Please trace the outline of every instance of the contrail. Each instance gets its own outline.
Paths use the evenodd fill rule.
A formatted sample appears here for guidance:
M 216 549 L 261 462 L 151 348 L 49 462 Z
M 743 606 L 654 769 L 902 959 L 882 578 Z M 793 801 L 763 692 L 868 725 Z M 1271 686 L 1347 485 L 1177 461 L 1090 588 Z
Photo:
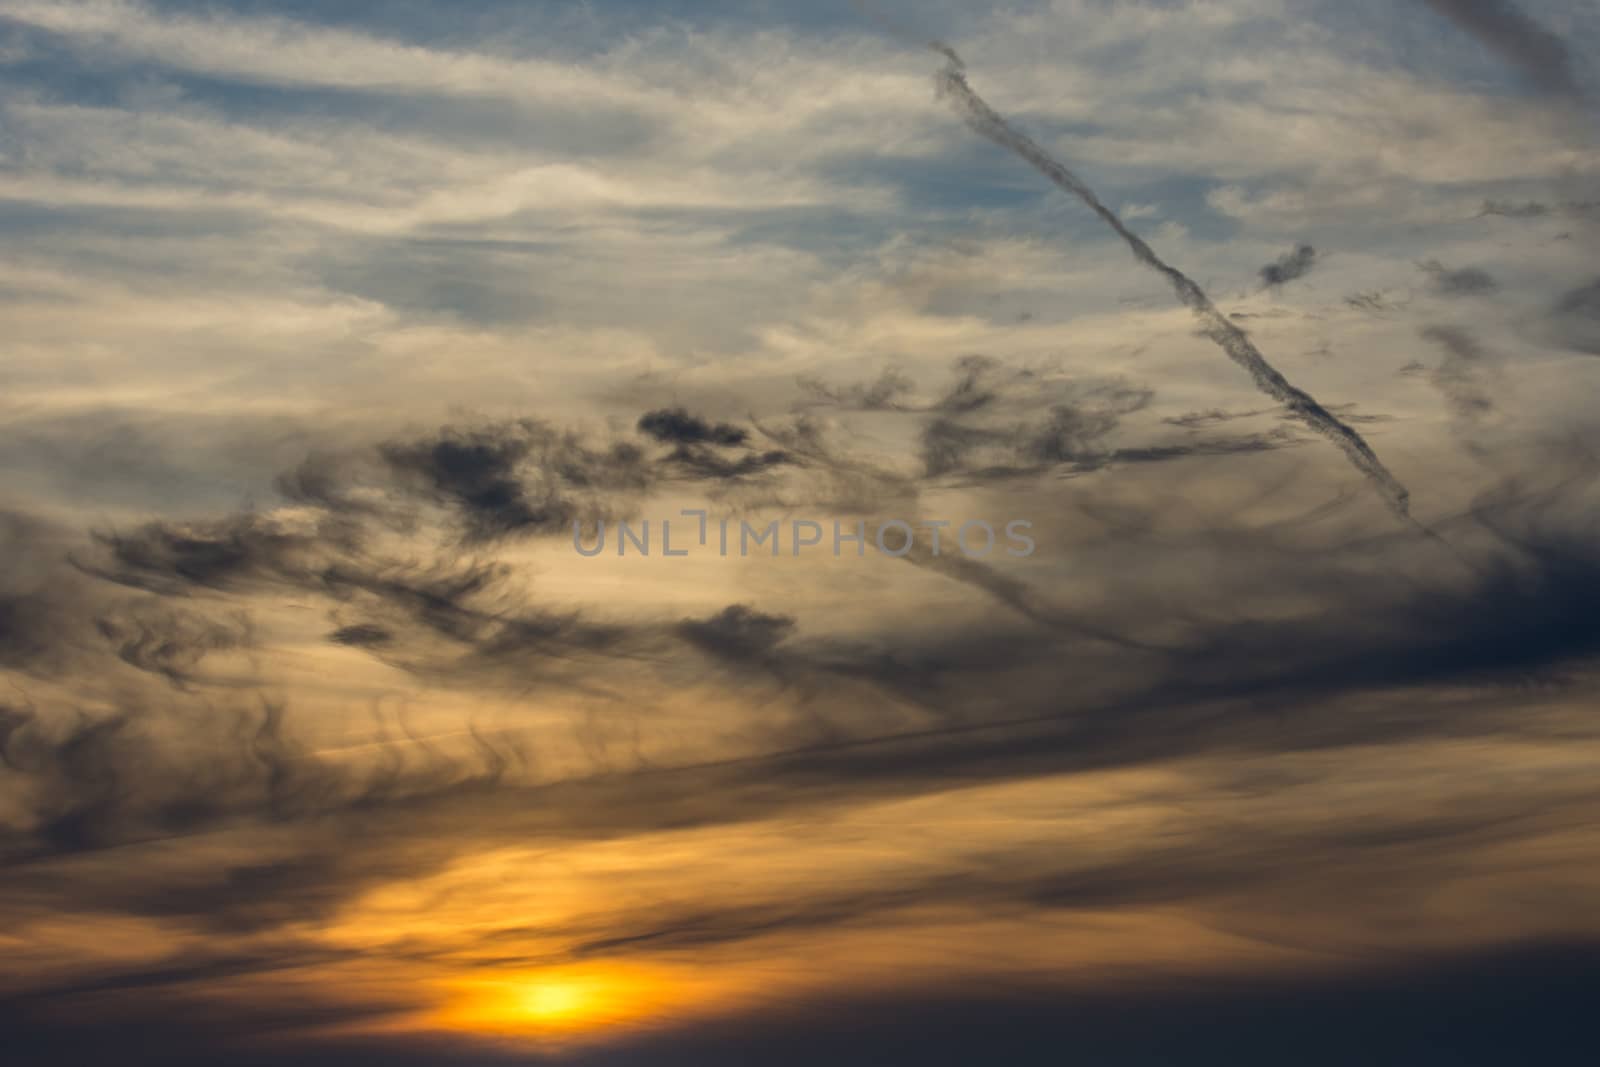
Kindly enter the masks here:
M 1203 325 L 1203 332 L 1250 374 L 1259 390 L 1283 404 L 1306 425 L 1331 440 L 1365 476 L 1397 515 L 1410 521 L 1408 490 L 1392 475 L 1360 434 L 1337 418 L 1310 395 L 1294 386 L 1269 364 L 1247 335 L 1218 310 L 1209 297 L 1194 281 L 1166 262 L 1101 201 L 1092 189 L 1028 137 L 1013 128 L 972 90 L 966 79 L 964 63 L 953 49 L 939 41 L 927 45 L 949 61 L 938 76 L 939 91 L 953 100 L 966 124 L 978 133 L 1022 158 L 1062 189 L 1078 197 L 1124 240 L 1138 260 L 1167 278 L 1181 302 L 1190 308 Z

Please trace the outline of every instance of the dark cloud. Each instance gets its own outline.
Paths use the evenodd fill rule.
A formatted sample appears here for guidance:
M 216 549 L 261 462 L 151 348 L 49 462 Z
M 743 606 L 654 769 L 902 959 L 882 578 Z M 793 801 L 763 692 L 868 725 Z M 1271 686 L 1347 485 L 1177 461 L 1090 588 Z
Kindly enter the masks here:
M 1493 216 L 1523 219 L 1540 218 L 1556 215 L 1585 219 L 1600 216 L 1600 201 L 1567 201 L 1552 203 L 1533 201 L 1498 201 L 1490 200 L 1484 202 L 1478 217 Z
M 343 623 L 331 636 L 335 642 L 363 649 L 384 661 L 426 679 L 471 688 L 509 688 L 526 692 L 540 686 L 586 687 L 608 661 L 618 668 L 632 657 L 641 656 L 660 641 L 660 628 L 649 624 L 615 623 L 591 619 L 582 611 L 545 608 L 514 583 L 505 567 L 485 563 L 466 565 L 439 563 L 424 567 L 394 564 L 362 567 L 339 563 L 324 573 L 321 580 Z
M 994 375 L 1001 367 L 998 361 L 983 355 L 971 355 L 959 358 L 955 364 L 956 379 L 936 405 L 937 410 L 952 414 L 968 414 L 988 405 L 995 399 L 995 391 L 991 384 Z
M 1572 350 L 1591 355 L 1600 355 L 1600 278 L 1572 289 L 1560 297 L 1552 306 L 1547 317 L 1548 335 L 1555 343 Z
M 1004 446 L 1013 440 L 1013 433 L 1008 429 L 994 429 L 967 425 L 955 419 L 934 418 L 922 430 L 920 445 L 924 471 L 929 477 L 938 477 L 966 468 L 973 453 L 987 446 Z
M 1192 412 L 1181 416 L 1167 417 L 1164 422 L 1187 429 L 1195 429 L 1208 427 L 1238 420 L 1252 418 L 1273 413 L 1265 409 L 1235 412 L 1225 411 L 1218 408 L 1205 411 Z
M 423 877 L 476 850 L 841 812 L 865 801 L 1106 768 L 1273 763 L 1308 752 L 1368 753 L 1387 745 L 1505 738 L 1509 715 L 1549 722 L 1550 702 L 1584 698 L 1600 641 L 1591 606 L 1600 591 L 1600 500 L 1592 458 L 1545 449 L 1443 529 L 1473 562 L 1465 569 L 1405 531 L 1374 531 L 1343 500 L 1289 508 L 1312 484 L 1286 455 L 1266 455 L 1242 502 L 1220 454 L 1284 452 L 1299 432 L 1215 435 L 1227 417 L 1180 418 L 1161 441 L 1126 447 L 1113 438 L 1151 399 L 1141 387 L 966 360 L 933 404 L 894 417 L 993 432 L 958 460 L 979 475 L 985 448 L 1019 469 L 1072 473 L 1126 464 L 1127 478 L 1085 478 L 1050 496 L 981 475 L 974 482 L 1008 505 L 1027 498 L 1071 565 L 1070 583 L 995 562 L 915 555 L 920 580 L 952 582 L 942 610 L 911 620 L 815 628 L 770 605 L 736 604 L 704 617 L 552 604 L 486 540 L 464 554 L 458 532 L 468 505 L 425 465 L 385 482 L 391 452 L 345 465 L 288 509 L 140 526 L 77 546 L 51 526 L 15 520 L 10 559 L 47 562 L 76 585 L 29 581 L 25 567 L 0 567 L 14 605 L 6 639 L 41 681 L 70 686 L 82 701 L 10 700 L 0 718 L 0 757 L 13 785 L 0 839 L 0 901 L 7 913 L 138 917 L 230 943 L 285 943 L 382 884 Z M 1261 826 L 1244 836 L 1195 832 L 1122 852 L 994 848 L 961 868 L 802 888 L 780 899 L 618 912 L 570 929 L 572 958 L 710 945 L 754 952 L 765 938 L 883 923 L 924 906 L 977 915 L 1055 913 L 1169 903 L 1243 936 L 1266 936 L 1259 914 L 1316 912 L 1337 888 L 1347 921 L 1380 925 L 1398 916 L 1359 891 L 1374 869 L 1417 895 L 1446 886 L 1457 861 L 1544 817 L 1565 818 L 1582 800 L 1555 788 L 1445 816 L 1397 810 L 1365 822 Z M 350 752 L 317 748 L 314 720 L 275 697 L 275 676 L 217 680 L 207 657 L 260 649 L 252 612 L 267 601 L 311 609 L 328 655 L 371 656 L 430 688 L 573 698 L 597 724 L 583 765 L 546 770 L 544 747 L 569 726 L 460 722 L 449 737 L 422 732 L 401 710 L 370 708 L 377 739 Z M 766 428 L 820 500 L 877 507 L 927 486 L 879 469 L 805 416 Z M 683 698 L 739 708 L 730 739 L 655 747 L 639 697 L 665 688 Z M 540 431 L 520 458 L 486 466 L 538 485 L 548 457 L 576 455 L 596 486 L 607 449 Z M 121 976 L 120 999 L 157 987 L 174 995 L 221 978 L 199 963 Z M 293 946 L 227 961 L 242 976 L 293 965 Z M 1297 860 L 1350 874 L 1316 887 L 1282 873 Z M 1479 358 L 1469 335 L 1429 335 L 1463 361 Z M 732 462 L 759 452 L 704 445 Z M 473 440 L 446 430 L 413 443 Z M 1242 769 L 1224 791 L 1256 788 Z
M 665 408 L 645 413 L 638 421 L 638 430 L 659 441 L 674 444 L 708 444 L 732 447 L 744 444 L 749 436 L 746 430 L 726 423 L 711 423 L 680 408 Z
M 386 758 L 367 765 L 341 763 L 318 756 L 290 734 L 283 706 L 269 704 L 252 712 L 243 704 L 204 708 L 173 705 L 135 704 L 114 713 L 61 720 L 27 709 L 9 708 L 0 713 L 0 758 L 30 788 L 31 825 L 0 833 L 0 850 L 17 866 L 3 888 L 14 890 L 30 882 L 26 860 L 79 853 L 229 826 L 323 819 L 494 784 L 510 762 L 510 747 L 464 752 L 457 761 L 433 749 L 422 760 L 408 764 Z M 133 881 L 118 886 L 84 887 L 84 893 L 112 898 L 138 892 Z M 323 871 L 324 892 L 344 895 L 331 871 Z M 209 908 L 224 909 L 231 905 L 220 892 L 203 903 Z M 319 835 L 293 844 L 295 851 L 321 847 Z
M 484 424 L 470 429 L 449 429 L 419 440 L 387 443 L 379 450 L 391 469 L 402 474 L 401 495 L 419 492 L 456 514 L 468 541 L 482 544 L 507 535 L 566 535 L 574 522 L 591 523 L 632 513 L 651 492 L 667 481 L 709 483 L 737 482 L 793 465 L 795 458 L 780 450 L 750 448 L 748 431 L 725 423 L 710 423 L 679 408 L 650 411 L 637 422 L 640 432 L 673 448 L 653 456 L 633 441 L 595 442 L 576 430 L 558 430 L 532 419 Z M 301 468 L 280 482 L 294 498 L 344 511 L 374 511 L 370 499 L 354 496 L 338 476 Z
M 1117 384 L 1084 389 L 1072 402 L 1054 405 L 1047 421 L 1021 443 L 1023 457 L 1047 464 L 1072 462 L 1099 450 L 1102 441 L 1119 425 L 1121 418 L 1144 409 L 1153 397 L 1152 391 Z
M 1450 19 L 1515 68 L 1532 84 L 1543 91 L 1574 97 L 1582 94 L 1568 49 L 1560 37 L 1537 22 L 1510 0 L 1424 0 L 1431 8 Z
M 76 615 L 82 608 L 60 565 L 61 548 L 54 540 L 55 531 L 47 525 L 17 513 L 0 511 L 0 604 L 0 669 L 27 671 L 57 666 L 69 655 L 83 621 Z
M 251 512 L 219 519 L 184 523 L 151 522 L 130 531 L 94 534 L 102 553 L 78 559 L 79 565 L 89 572 L 124 585 L 168 595 L 189 593 L 197 588 L 221 591 L 264 582 L 305 579 L 329 550 L 346 550 L 355 547 L 356 531 L 340 522 L 329 522 L 310 529 Z
M 1480 216 L 1499 216 L 1511 218 L 1534 218 L 1546 216 L 1552 212 L 1548 204 L 1530 201 L 1525 202 L 1495 201 L 1485 201 L 1480 212 Z
M 380 625 L 364 623 L 341 627 L 329 634 L 329 640 L 335 643 L 357 647 L 380 647 L 394 641 L 394 634 Z
M 1475 426 L 1494 413 L 1496 407 L 1494 397 L 1495 373 L 1486 351 L 1469 333 L 1457 327 L 1433 326 L 1424 329 L 1422 336 L 1443 348 L 1446 356 L 1432 376 L 1432 382 L 1450 406 L 1453 415 L 1464 424 Z
M 97 534 L 94 550 L 74 554 L 79 569 L 115 583 L 167 597 L 235 598 L 246 607 L 259 598 L 287 595 L 323 604 L 337 622 L 329 640 L 367 653 L 418 676 L 469 688 L 585 684 L 594 657 L 637 652 L 658 637 L 660 628 L 595 622 L 577 611 L 548 609 L 532 603 L 504 565 L 489 560 L 461 559 L 449 543 L 433 542 L 434 560 L 387 555 L 374 550 L 386 528 L 363 515 L 329 514 L 291 519 L 250 513 L 196 523 L 151 523 L 128 533 Z M 181 684 L 206 654 L 245 646 L 249 629 L 248 619 L 188 618 L 163 607 L 101 615 L 98 634 L 128 663 Z
M 396 470 L 458 513 L 468 540 L 483 541 L 512 534 L 543 534 L 565 532 L 574 520 L 605 511 L 573 496 L 573 491 L 627 492 L 644 489 L 649 479 L 643 454 L 634 446 L 620 442 L 602 451 L 589 447 L 575 434 L 559 432 L 530 419 L 463 430 L 448 430 L 435 437 L 414 442 L 386 444 L 381 450 L 384 459 Z
M 749 452 L 732 458 L 711 449 L 691 446 L 680 446 L 668 456 L 666 462 L 679 471 L 701 480 L 718 481 L 735 480 L 761 474 L 796 463 L 794 457 L 782 450 L 775 449 Z
M 226 621 L 260 592 L 280 591 L 324 606 L 335 622 L 330 639 L 436 683 L 519 691 L 549 685 L 598 693 L 630 671 L 642 679 L 666 677 L 675 642 L 723 661 L 780 663 L 785 675 L 829 676 L 875 687 L 937 719 L 979 717 L 997 690 L 1030 715 L 1054 706 L 1068 723 L 1107 707 L 1169 707 L 1176 716 L 1192 703 L 1246 697 L 1305 702 L 1362 689 L 1439 683 L 1481 676 L 1525 677 L 1557 671 L 1597 650 L 1583 600 L 1598 590 L 1581 463 L 1556 491 L 1512 484 L 1457 522 L 1461 535 L 1476 540 L 1474 576 L 1454 572 L 1399 582 L 1394 574 L 1413 572 L 1419 546 L 1400 534 L 1347 557 L 1336 544 L 1298 546 L 1241 518 L 1200 532 L 1162 534 L 1163 552 L 1204 552 L 1212 585 L 1185 598 L 1161 587 L 1140 565 L 1104 566 L 1103 587 L 1069 611 L 1005 570 L 952 559 L 931 568 L 1016 612 L 1018 629 L 988 643 L 956 629 L 946 635 L 916 631 L 843 640 L 801 640 L 786 617 L 737 606 L 707 620 L 598 619 L 582 609 L 547 606 L 502 563 L 460 559 L 448 543 L 436 545 L 440 559 L 391 559 L 377 554 L 349 519 L 312 518 L 301 530 L 255 514 L 201 524 L 152 524 L 127 535 L 106 535 L 82 560 L 85 571 L 170 598 L 204 591 L 218 610 L 177 622 L 148 609 L 129 612 L 90 607 L 86 619 L 103 621 L 101 647 L 125 662 L 188 685 L 201 658 L 245 638 Z M 1074 552 L 1132 551 L 1165 522 L 1160 509 L 1187 495 L 1174 487 L 1209 475 L 1208 456 L 1283 449 L 1295 438 L 1269 435 L 1193 437 L 1165 446 L 1110 448 L 1073 462 L 1081 447 L 1030 458 L 1096 469 L 1119 463 L 1154 471 L 1165 460 L 1187 460 L 1188 470 L 1146 481 L 1148 495 L 1093 514 L 1096 524 L 1117 515 L 1103 542 L 1074 540 Z M 1066 429 L 1096 441 L 1101 428 L 1148 397 L 1138 388 L 1095 385 L 1078 396 L 1107 404 L 1102 422 L 1072 421 Z M 1250 604 L 1290 593 L 1317 608 L 1304 616 L 1253 622 Z M 801 424 L 787 438 L 818 469 L 852 471 L 850 459 L 831 457 Z M 1004 413 L 1013 395 L 1001 377 L 976 390 L 991 398 L 968 412 Z M 1429 335 L 1470 366 L 1479 358 L 1469 338 L 1441 330 Z M 1068 636 L 1123 649 L 1133 658 L 1079 657 Z M 1085 489 L 1070 498 L 1086 509 L 1105 492 Z M 1059 403 L 1041 425 L 1059 442 Z M 1069 675 L 1080 695 L 1063 705 L 1058 689 Z M 1006 430 L 1020 449 L 1041 438 Z M 1181 729 L 1169 732 L 1186 745 L 1204 744 Z M 1566 463 L 1545 459 L 1538 466 L 1548 476 Z M 107 741 L 73 743 L 86 752 Z M 1010 671 L 1016 684 L 994 687 Z M 325 522 L 335 535 L 318 540 Z
M 1114 452 L 1109 440 L 1127 417 L 1147 408 L 1155 395 L 1152 390 L 1118 380 L 1078 379 L 1007 367 L 989 358 L 973 356 L 956 361 L 953 382 L 934 404 L 901 410 L 925 416 L 918 438 L 924 476 L 934 479 L 965 474 L 986 479 L 1021 476 L 1064 466 L 1091 467 L 1100 465 Z
M 1344 305 L 1353 310 L 1374 314 L 1379 314 L 1396 310 L 1405 306 L 1408 301 L 1395 301 L 1382 291 L 1373 290 L 1352 294 L 1344 299 Z
M 39 657 L 53 651 L 54 641 L 45 631 L 49 623 L 46 617 L 49 607 L 45 599 L 29 594 L 0 596 L 0 665 L 12 668 L 20 668 Z
M 1198 457 L 1246 454 L 1268 452 L 1305 445 L 1312 439 L 1294 428 L 1280 426 L 1266 432 L 1212 437 L 1195 437 L 1180 443 L 1118 449 L 1106 455 L 1098 462 L 1080 460 L 1070 468 L 1076 473 L 1084 473 L 1128 464 L 1172 461 Z
M 1125 421 L 1148 408 L 1155 396 L 1152 390 L 1119 380 L 1080 380 L 1007 370 L 987 361 L 979 373 L 965 367 L 956 386 L 941 403 L 913 411 L 930 412 L 918 436 L 924 476 L 954 484 L 983 485 L 1053 473 L 1063 476 L 1085 474 L 1124 465 L 1168 461 L 1202 456 L 1272 450 L 1306 443 L 1303 435 L 1283 426 L 1261 433 L 1224 436 L 1198 436 L 1192 431 L 1230 419 L 1221 413 L 1164 419 L 1164 423 L 1190 432 L 1178 440 L 1168 434 L 1144 444 L 1120 444 L 1116 441 Z M 1278 414 L 1265 410 L 1254 415 Z
M 165 597 L 292 595 L 319 598 L 337 619 L 329 639 L 426 677 L 470 685 L 582 684 L 591 658 L 642 655 L 668 636 L 665 626 L 598 623 L 578 612 L 533 608 L 506 568 L 488 559 L 463 558 L 440 534 L 459 531 L 466 544 L 480 550 L 511 534 L 570 536 L 572 521 L 595 522 L 632 512 L 664 482 L 730 483 L 799 465 L 799 458 L 782 449 L 759 450 L 684 443 L 654 458 L 630 442 L 597 443 L 528 418 L 390 441 L 369 452 L 316 453 L 278 480 L 285 497 L 299 507 L 185 522 L 161 521 L 95 535 L 92 550 L 75 550 L 71 557 L 83 573 Z M 165 644 L 148 616 L 141 622 L 102 620 L 102 635 L 122 647 L 128 662 L 177 680 L 208 651 L 219 651 L 233 640 L 213 622 Z M 380 548 L 397 538 L 422 543 L 420 559 Z
M 746 660 L 764 657 L 793 632 L 796 624 L 793 618 L 760 612 L 746 605 L 732 605 L 716 615 L 704 620 L 684 620 L 679 629 L 690 643 L 714 656 L 736 660 Z
M 1436 294 L 1450 297 L 1479 295 L 1495 291 L 1498 287 L 1496 280 L 1487 272 L 1478 268 L 1449 269 L 1435 259 L 1419 264 L 1419 268 L 1430 277 L 1430 287 Z
M 727 423 L 714 423 L 691 413 L 681 407 L 648 410 L 637 422 L 638 431 L 657 441 L 675 447 L 658 459 L 660 477 L 713 483 L 737 482 L 795 464 L 797 458 L 778 448 L 761 450 L 751 446 L 749 430 Z
M 1568 291 L 1556 304 L 1556 310 L 1561 313 L 1577 315 L 1587 319 L 1600 319 L 1600 278 Z
M 129 666 L 160 675 L 178 684 L 209 653 L 248 644 L 248 621 L 237 617 L 220 622 L 150 603 L 113 602 L 90 586 L 68 560 L 80 539 L 53 524 L 16 512 L 0 512 L 0 659 L 0 668 L 46 678 L 93 664 L 95 673 L 110 676 L 117 673 L 98 659 L 110 648 Z
M 1278 287 L 1305 276 L 1314 269 L 1318 261 L 1318 255 L 1314 247 L 1308 244 L 1299 244 L 1292 250 L 1281 255 L 1274 261 L 1263 266 L 1258 272 L 1263 284 L 1269 287 Z
M 836 387 L 816 377 L 803 377 L 799 384 L 810 396 L 811 402 L 867 411 L 904 410 L 909 403 L 908 398 L 915 390 L 915 382 L 904 372 L 895 368 L 886 368 L 877 379 L 870 382 Z
M 248 648 L 252 643 L 251 625 L 247 615 L 240 615 L 230 620 L 222 621 L 166 609 L 152 610 L 145 608 L 101 617 L 96 624 L 100 633 L 124 662 L 141 670 L 164 677 L 175 686 L 183 687 L 190 681 L 203 660 L 210 654 Z
M 1300 549 L 1291 550 L 1274 535 L 1231 532 L 1226 567 L 1215 576 L 1228 590 L 1217 601 L 1246 605 L 1294 588 L 1320 606 L 1307 616 L 1267 622 L 1226 618 L 1211 607 L 1183 608 L 1159 588 L 1136 579 L 1112 581 L 1118 591 L 1090 598 L 1088 607 L 1069 613 L 1128 648 L 1149 648 L 1108 675 L 1060 660 L 1059 665 L 1084 695 L 1103 685 L 1124 692 L 1115 705 L 1130 712 L 1129 699 L 1139 706 L 1246 697 L 1301 707 L 1353 689 L 1428 686 L 1476 680 L 1551 677 L 1600 653 L 1600 632 L 1578 607 L 1600 577 L 1600 558 L 1586 546 L 1596 521 L 1593 477 L 1585 473 L 1552 474 L 1562 466 L 1553 461 L 1547 490 L 1512 484 L 1479 500 L 1471 515 L 1449 529 L 1453 537 L 1479 540 L 1470 572 L 1440 557 L 1435 576 L 1396 583 L 1393 569 L 1424 548 L 1399 534 L 1378 554 L 1391 560 L 1370 571 L 1375 546 L 1368 540 L 1358 554 L 1326 549 L 1322 563 L 1308 570 Z M 1118 522 L 1129 530 L 1120 535 L 1137 544 L 1142 525 L 1161 525 L 1151 514 L 1123 510 Z M 884 677 L 893 682 L 931 667 L 925 658 L 904 655 Z M 1027 662 L 1038 642 L 1013 639 L 1018 664 Z M 968 657 L 945 650 L 944 678 Z M 1142 678 L 1144 697 L 1122 687 L 1132 677 Z M 1157 541 L 1172 550 L 1170 535 Z M 1304 534 L 1295 525 L 1284 536 Z

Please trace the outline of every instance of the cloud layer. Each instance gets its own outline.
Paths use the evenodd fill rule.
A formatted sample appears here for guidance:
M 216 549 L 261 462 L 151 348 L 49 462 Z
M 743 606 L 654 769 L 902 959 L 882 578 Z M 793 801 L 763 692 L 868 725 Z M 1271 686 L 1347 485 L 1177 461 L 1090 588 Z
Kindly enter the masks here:
M 0 369 L 0 1025 L 21 1063 L 810 1063 L 1093 1062 L 1486 1062 L 1569 1054 L 1596 966 L 1595 703 L 1600 565 L 1592 140 L 1573 127 L 1596 25 L 1576 3 L 1520 13 L 1507 4 L 1055 3 L 724 11 L 600 3 L 566 14 L 480 2 L 373 7 L 0 0 L 0 298 L 9 352 Z M 967 552 L 961 528 L 1024 521 L 1035 552 Z M 940 100 L 924 39 L 953 40 L 985 97 L 947 70 Z M 963 127 L 962 116 L 1081 196 L 1071 200 Z M 777 523 L 781 541 L 747 556 L 718 545 Z M 913 531 L 904 554 L 873 544 L 886 522 Z M 1265 398 L 1216 346 L 1267 376 Z M 1354 470 L 1318 429 L 1373 459 Z M 815 549 L 792 550 L 799 523 L 821 530 Z

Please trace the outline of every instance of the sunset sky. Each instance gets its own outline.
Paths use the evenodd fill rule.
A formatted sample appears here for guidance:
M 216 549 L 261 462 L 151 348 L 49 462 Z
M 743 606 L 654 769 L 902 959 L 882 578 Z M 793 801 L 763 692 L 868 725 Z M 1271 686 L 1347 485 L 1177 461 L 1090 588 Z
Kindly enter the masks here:
M 802 0 L 537 3 L 512 0 L 0 0 L 0 1063 L 393 1065 L 1547 1064 L 1589 1062 L 1600 951 L 1600 77 L 1600 9 L 1582 0 Z M 741 532 L 777 523 L 778 539 L 741 552 Z

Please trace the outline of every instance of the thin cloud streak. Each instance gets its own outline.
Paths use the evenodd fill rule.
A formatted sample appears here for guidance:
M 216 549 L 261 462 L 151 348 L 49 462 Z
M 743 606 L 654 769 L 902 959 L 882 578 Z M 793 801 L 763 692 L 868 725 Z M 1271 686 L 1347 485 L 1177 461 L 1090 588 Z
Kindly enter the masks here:
M 949 60 L 938 76 L 938 85 L 972 129 L 1027 162 L 1062 189 L 1079 198 L 1123 240 L 1140 262 L 1167 278 L 1181 302 L 1190 308 L 1203 325 L 1204 334 L 1250 374 L 1259 390 L 1287 406 L 1300 420 L 1338 446 L 1353 466 L 1365 476 L 1396 515 L 1409 520 L 1409 491 L 1386 467 L 1363 437 L 1305 392 L 1295 387 L 1267 361 L 1251 340 L 1218 309 L 1204 290 L 1181 271 L 1167 263 L 1141 238 L 1128 228 L 1088 185 L 1029 138 L 1014 129 L 969 86 L 961 59 L 949 46 L 937 43 L 929 46 Z

